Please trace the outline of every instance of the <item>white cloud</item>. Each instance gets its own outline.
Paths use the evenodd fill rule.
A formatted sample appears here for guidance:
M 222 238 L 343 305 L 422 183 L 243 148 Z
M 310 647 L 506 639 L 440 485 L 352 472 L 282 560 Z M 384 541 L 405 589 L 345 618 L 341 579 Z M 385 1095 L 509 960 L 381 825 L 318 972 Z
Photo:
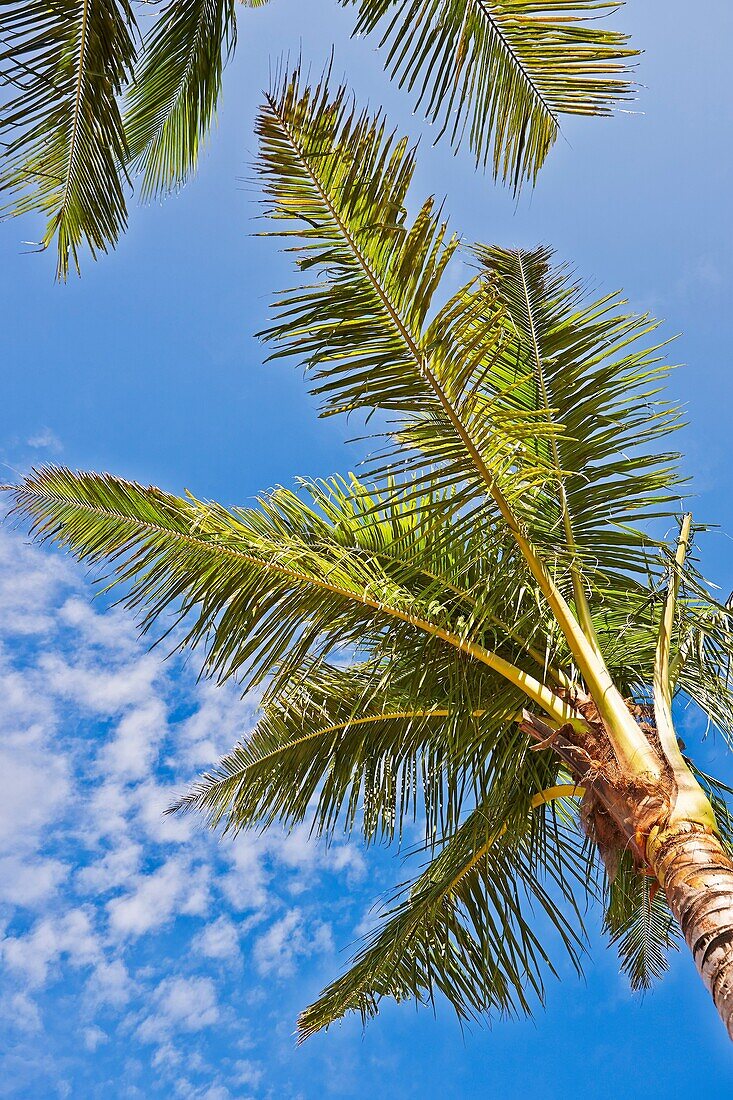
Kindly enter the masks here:
M 137 1035 L 144 1042 L 162 1042 L 174 1031 L 195 1032 L 211 1026 L 218 1021 L 220 1013 L 213 981 L 205 977 L 172 977 L 163 980 L 157 987 L 152 996 L 154 1009 L 138 1026 Z
M 156 677 L 160 675 L 159 661 L 151 655 L 145 655 L 127 663 L 110 666 L 108 661 L 102 662 L 86 655 L 72 662 L 59 652 L 49 652 L 42 655 L 39 661 L 39 668 L 45 679 L 48 689 L 65 700 L 102 717 L 111 717 L 128 707 L 143 705 L 149 701 L 154 691 L 153 687 Z
M 42 1022 L 40 1013 L 37 1003 L 26 993 L 20 992 L 15 994 L 10 998 L 9 1003 L 3 1006 L 2 1015 L 15 1027 L 24 1032 L 35 1033 L 42 1031 Z
M 344 873 L 353 881 L 358 881 L 364 874 L 365 866 L 362 854 L 354 845 L 343 843 L 333 843 L 329 845 L 315 841 L 310 834 L 310 826 L 306 823 L 301 823 L 288 832 L 277 833 L 273 831 L 268 838 L 270 849 L 276 853 L 278 860 L 286 866 L 303 873 L 312 873 L 317 867 L 336 873 Z
M 201 1100 L 231 1100 L 232 1094 L 226 1086 L 217 1084 L 210 1086 L 198 1094 Z
M 196 817 L 162 816 L 174 797 L 246 732 L 254 723 L 257 699 L 241 702 L 236 688 L 198 684 L 176 659 L 165 665 L 138 640 L 129 616 L 92 605 L 68 561 L 27 547 L 21 537 L 0 528 L 0 697 L 0 758 L 5 794 L 0 807 L 0 1003 L 17 1014 L 16 1025 L 40 1036 L 52 1067 L 53 1027 L 45 1031 L 32 991 L 42 991 L 57 1013 L 77 1013 L 69 1022 L 91 1059 L 102 1062 L 125 1042 L 125 1095 L 142 1097 L 150 1062 L 155 1061 L 156 1083 L 175 1096 L 241 1099 L 259 1088 L 262 1072 L 257 1062 L 228 1060 L 226 1070 L 212 1069 L 217 1058 L 205 1057 L 207 1028 L 230 1036 L 234 1051 L 241 1055 L 248 1011 L 279 1011 L 262 988 L 261 1010 L 251 983 L 243 983 L 242 953 L 253 952 L 253 973 L 287 977 L 301 957 L 333 950 L 331 927 L 310 917 L 309 895 L 325 872 L 355 883 L 363 869 L 359 850 L 345 843 L 327 847 L 310 842 L 305 827 L 286 833 L 220 839 Z M 50 1096 L 72 1070 L 48 1073 Z M 298 907 L 283 911 L 283 897 L 300 890 Z M 152 1056 L 138 1057 L 142 1041 L 158 1046 Z M 56 982 L 63 1001 L 51 1001 Z M 203 972 L 191 977 L 192 964 Z
M 207 870 L 203 867 L 192 873 L 190 863 L 185 859 L 173 857 L 167 860 L 152 873 L 136 876 L 133 882 L 133 889 L 128 893 L 107 903 L 111 929 L 120 936 L 138 937 L 167 923 L 178 911 L 196 915 L 205 911 L 207 894 L 203 880 L 207 877 Z
M 3 703 L 0 725 L 2 732 L 2 742 L 4 746 L 22 744 L 26 746 L 42 746 L 58 723 L 54 703 L 45 690 L 43 682 L 39 683 L 36 672 L 32 667 L 21 670 L 10 667 L 9 656 L 0 643 L 0 691 Z
M 103 1031 L 100 1027 L 94 1025 L 84 1029 L 83 1035 L 84 1048 L 92 1053 L 96 1051 L 99 1046 L 109 1041 L 109 1037 L 107 1033 Z
M 69 869 L 68 865 L 54 859 L 7 857 L 0 859 L 0 900 L 24 907 L 36 907 L 48 899 L 68 873 Z
M 232 841 L 223 840 L 220 847 L 230 863 L 231 869 L 228 873 L 220 877 L 218 884 L 231 906 L 240 911 L 249 911 L 264 908 L 268 902 L 267 877 L 263 863 L 265 845 L 261 839 L 243 832 Z
M 236 1082 L 239 1086 L 252 1088 L 257 1089 L 263 1077 L 263 1069 L 259 1064 L 250 1060 L 239 1060 L 235 1065 L 235 1078 Z
M 100 753 L 99 764 L 104 774 L 116 776 L 127 781 L 144 779 L 157 761 L 159 746 L 165 735 L 167 722 L 166 708 L 159 698 L 150 698 L 143 704 L 128 711 L 118 724 L 113 737 Z
M 109 1006 L 120 1008 L 128 1003 L 134 991 L 134 984 L 123 961 L 117 958 L 109 961 L 100 961 L 95 967 L 86 984 L 85 991 L 87 999 L 93 1007 Z
M 242 700 L 240 691 L 235 684 L 216 685 L 213 681 L 205 681 L 198 685 L 196 695 L 197 706 L 193 713 L 178 725 L 176 742 L 178 759 L 191 769 L 202 770 L 230 750 L 255 723 L 259 704 L 259 693 L 255 691 Z
M 323 953 L 331 953 L 334 949 L 333 937 L 330 925 L 319 921 L 307 922 L 300 908 L 292 908 L 281 919 L 271 925 L 257 940 L 254 947 L 254 956 L 256 968 L 261 975 L 273 974 L 281 978 L 289 976 L 294 972 L 296 958 Z
M 57 435 L 48 427 L 44 427 L 29 437 L 26 442 L 29 447 L 36 449 L 46 449 L 55 453 L 62 450 L 63 446 Z
M 184 786 L 181 782 L 164 785 L 149 779 L 136 786 L 134 797 L 138 820 L 151 840 L 161 844 L 172 843 L 180 844 L 191 840 L 195 833 L 201 830 L 201 823 L 191 815 L 176 814 L 172 815 L 165 812 L 180 795 Z
M 114 608 L 96 611 L 92 604 L 90 592 L 85 589 L 83 595 L 73 595 L 68 597 L 58 611 L 58 623 L 72 630 L 78 647 L 82 644 L 95 648 L 105 648 L 119 654 L 134 656 L 140 656 L 140 646 L 133 618 L 121 608 Z
M 17 751 L 20 745 L 11 743 L 0 750 L 0 773 L 3 777 L 3 796 L 0 800 L 0 851 L 9 855 L 30 849 L 36 842 L 39 833 L 54 817 L 70 797 L 70 782 L 68 762 L 60 755 L 34 746 L 27 746 L 24 752 Z
M 56 605 L 59 594 L 64 589 L 78 584 L 78 578 L 67 561 L 55 555 L 38 553 L 21 535 L 0 530 L 0 606 L 2 610 L 2 630 L 5 635 L 29 635 L 46 633 L 54 628 L 56 621 Z
M 219 959 L 239 957 L 239 937 L 236 925 L 224 915 L 206 926 L 195 938 L 192 945 L 194 949 L 206 957 Z
M 54 964 L 63 956 L 74 966 L 92 966 L 100 958 L 100 947 L 89 912 L 78 908 L 69 910 L 59 918 L 51 917 L 40 920 L 28 933 L 17 936 L 8 936 L 0 942 L 0 953 L 10 969 L 24 975 L 30 986 L 40 986 L 45 983 Z
M 98 896 L 109 890 L 131 884 L 139 872 L 143 854 L 143 848 L 141 844 L 129 839 L 123 834 L 116 846 L 78 871 L 76 877 L 77 886 L 82 890 L 93 893 Z
M 170 1042 L 164 1042 L 158 1048 L 152 1058 L 152 1066 L 156 1069 L 164 1068 L 178 1070 L 178 1068 L 183 1062 L 183 1056 L 180 1050 Z
M 89 793 L 86 809 L 88 816 L 88 825 L 92 833 L 90 839 L 96 842 L 111 841 L 117 846 L 127 842 L 128 818 L 131 811 L 133 794 L 116 780 L 105 781 L 102 776 Z

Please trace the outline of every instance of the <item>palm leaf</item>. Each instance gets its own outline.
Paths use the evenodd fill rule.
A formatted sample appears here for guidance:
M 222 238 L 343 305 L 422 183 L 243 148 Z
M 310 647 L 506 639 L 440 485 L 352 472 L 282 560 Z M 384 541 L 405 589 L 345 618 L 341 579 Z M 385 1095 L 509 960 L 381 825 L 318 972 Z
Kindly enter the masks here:
M 395 415 L 396 448 L 383 459 L 393 476 L 429 481 L 431 492 L 451 489 L 454 512 L 480 505 L 481 517 L 471 514 L 470 523 L 485 522 L 487 491 L 510 521 L 520 518 L 539 546 L 546 546 L 554 566 L 565 542 L 573 564 L 596 562 L 600 585 L 647 564 L 643 551 L 649 536 L 627 531 L 628 523 L 671 514 L 678 477 L 673 455 L 649 453 L 657 438 L 676 427 L 678 411 L 658 399 L 658 390 L 668 370 L 642 340 L 656 323 L 621 310 L 617 295 L 590 302 L 562 268 L 553 269 L 547 249 L 523 253 L 477 246 L 481 273 L 441 306 L 435 300 L 445 268 L 455 254 L 456 242 L 429 198 L 411 225 L 405 213 L 415 156 L 388 134 L 381 118 L 355 114 L 342 88 L 331 97 L 325 84 L 301 93 L 297 72 L 266 99 L 258 124 L 267 207 L 281 235 L 291 240 L 301 268 L 319 274 L 319 282 L 289 291 L 276 302 L 276 323 L 264 334 L 276 345 L 275 356 L 295 355 L 304 360 L 325 413 L 379 409 Z
M 157 16 L 136 58 L 138 31 L 130 0 L 61 0 L 49 7 L 34 0 L 6 0 L 0 18 L 0 85 L 9 90 L 0 118 L 5 150 L 0 186 L 7 193 L 6 216 L 40 211 L 47 219 L 42 248 L 57 239 L 59 277 L 66 278 L 70 263 L 78 268 L 80 248 L 86 243 L 93 256 L 114 246 L 127 224 L 125 188 L 129 169 L 141 172 L 144 197 L 158 196 L 180 186 L 195 167 L 202 144 L 213 120 L 221 89 L 223 66 L 236 46 L 235 0 L 170 0 Z M 624 77 L 632 51 L 621 34 L 594 26 L 594 17 L 612 6 L 607 3 L 573 3 L 557 0 L 549 6 L 528 0 L 495 3 L 491 0 L 359 0 L 357 34 L 386 23 L 383 43 L 389 42 L 388 66 L 401 82 L 417 88 L 430 118 L 452 126 L 452 141 L 458 145 L 465 128 L 479 163 L 493 159 L 494 171 L 518 187 L 523 179 L 535 177 L 556 134 L 561 113 L 604 114 L 632 92 Z M 267 0 L 243 0 L 249 8 L 261 7 Z M 119 102 L 127 99 L 124 122 Z
M 561 266 L 554 265 L 551 250 L 524 251 L 478 246 L 473 250 L 484 272 L 492 279 L 509 318 L 508 330 L 502 354 L 525 383 L 517 395 L 532 414 L 541 412 L 556 429 L 535 441 L 533 450 L 541 452 L 551 476 L 529 496 L 523 518 L 535 543 L 555 551 L 564 544 L 577 573 L 576 600 L 584 588 L 624 587 L 635 574 L 646 580 L 650 570 L 658 567 L 657 543 L 649 536 L 650 521 L 672 518 L 679 503 L 678 453 L 658 452 L 658 440 L 666 440 L 680 423 L 679 409 L 659 396 L 670 369 L 660 358 L 660 349 L 644 342 L 658 325 L 647 316 L 630 313 L 619 294 L 589 301 L 578 282 Z
M 525 495 L 532 481 L 547 476 L 544 464 L 532 470 L 527 460 L 520 479 L 511 476 L 515 454 L 528 440 L 553 430 L 542 413 L 525 411 L 515 400 L 516 372 L 506 374 L 497 355 L 505 328 L 494 290 L 483 280 L 474 280 L 454 297 L 436 322 L 426 324 L 436 291 L 457 244 L 429 198 L 409 225 L 405 205 L 415 162 L 404 141 L 394 141 L 381 118 L 355 113 L 343 87 L 331 99 L 326 83 L 301 92 L 297 72 L 269 96 L 257 120 L 262 150 L 258 164 L 270 214 L 283 228 L 275 233 L 294 241 L 300 267 L 322 276 L 316 284 L 287 292 L 275 303 L 276 323 L 264 334 L 277 345 L 273 358 L 294 354 L 305 361 L 325 413 L 379 409 L 399 415 L 396 445 L 385 462 L 418 490 L 427 460 L 440 466 L 429 474 L 430 491 L 437 501 L 439 492 L 451 490 L 453 513 L 478 502 L 486 514 L 488 491 L 507 515 L 510 504 Z
M 381 32 L 380 44 L 387 49 L 386 68 L 415 98 L 429 120 L 448 132 L 455 147 L 466 137 L 479 165 L 492 164 L 494 176 L 503 178 L 517 191 L 525 179 L 534 180 L 558 134 L 561 115 L 607 115 L 634 93 L 627 79 L 629 59 L 636 55 L 624 34 L 597 26 L 598 17 L 618 8 L 618 3 L 571 0 L 340 0 L 345 5 L 358 7 L 357 33 Z
M 731 620 L 731 598 L 722 604 L 712 597 L 709 587 L 688 565 L 683 574 L 683 596 L 678 601 L 677 613 L 676 652 L 671 663 L 672 681 L 677 692 L 696 704 L 725 739 L 729 747 L 733 747 L 733 632 Z
M 610 942 L 618 949 L 622 972 L 628 977 L 632 990 L 648 990 L 662 977 L 668 968 L 667 956 L 669 951 L 679 949 L 679 933 L 662 890 L 657 890 L 655 881 L 634 869 L 629 853 L 624 853 L 616 877 L 610 887 L 609 902 L 605 918 L 605 928 L 610 935 Z
M 224 64 L 234 49 L 236 37 L 234 0 L 197 0 L 184 4 L 177 0 L 171 0 L 158 17 L 144 41 L 142 54 L 128 97 L 125 126 L 133 169 L 142 171 L 142 192 L 144 197 L 154 197 L 180 186 L 197 162 L 200 146 L 211 124 L 220 92 Z
M 733 856 L 733 809 L 731 805 L 733 790 L 729 785 L 713 776 L 707 774 L 695 766 L 694 762 L 686 758 L 687 762 L 693 773 L 709 797 L 715 813 L 721 839 L 728 854 Z
M 286 509 L 277 508 L 277 494 L 259 508 L 229 512 L 220 506 L 184 499 L 114 477 L 49 467 L 26 478 L 15 491 L 15 512 L 29 518 L 35 535 L 66 547 L 91 564 L 110 559 L 116 566 L 113 582 L 129 585 L 128 606 L 140 611 L 143 629 L 148 629 L 165 614 L 169 616 L 169 632 L 180 623 L 186 624 L 181 646 L 205 646 L 205 672 L 222 680 L 231 676 L 246 677 L 250 686 L 270 676 L 276 688 L 291 679 L 309 656 L 324 658 L 335 649 L 381 644 L 387 638 L 429 637 L 497 672 L 558 721 L 580 720 L 575 710 L 537 677 L 481 644 L 473 620 L 454 613 L 453 597 L 436 601 L 436 586 L 417 592 L 393 577 L 377 557 L 354 554 L 334 540 L 303 537 L 303 517 L 307 526 L 315 515 L 304 505 L 292 524 L 292 496 Z
M 534 1001 L 544 1000 L 544 973 L 555 973 L 548 952 L 535 931 L 539 911 L 579 970 L 583 923 L 573 893 L 586 887 L 583 846 L 572 840 L 572 827 L 551 814 L 531 815 L 528 785 L 533 779 L 511 767 L 507 785 L 497 780 L 490 799 L 476 808 L 414 883 L 396 899 L 347 972 L 328 987 L 298 1020 L 301 1041 L 348 1013 L 358 1011 L 364 1021 L 376 1015 L 382 997 L 432 1002 L 437 992 L 443 995 L 462 1019 L 490 1013 L 505 1015 L 531 1012 Z M 573 915 L 567 919 L 558 901 L 564 901 Z M 530 906 L 536 910 L 534 920 L 529 919 Z
M 4 4 L 0 26 L 0 72 L 4 83 L 13 90 L 1 113 L 0 126 L 6 145 L 0 176 L 0 189 L 10 196 L 3 213 L 7 216 L 39 210 L 48 218 L 41 246 L 45 248 L 57 239 L 57 274 L 66 279 L 70 262 L 79 270 L 79 250 L 85 242 L 93 255 L 114 245 L 127 223 L 125 192 L 126 141 L 117 98 L 130 75 L 135 55 L 133 13 L 127 0 L 60 0 L 52 5 L 32 0 Z
M 469 661 L 433 645 L 423 646 L 422 663 L 416 663 L 414 651 L 390 639 L 387 653 L 347 668 L 320 662 L 311 664 L 295 679 L 265 701 L 263 715 L 255 730 L 172 808 L 203 812 L 214 827 L 224 820 L 226 832 L 255 826 L 267 829 L 275 820 L 288 828 L 308 818 L 317 834 L 331 836 L 338 829 L 360 828 L 365 840 L 402 838 L 405 821 L 424 826 L 427 844 L 457 827 L 464 804 L 474 802 L 492 785 L 492 757 L 508 742 L 517 745 L 515 718 L 521 707 L 521 693 L 495 675 L 476 675 Z

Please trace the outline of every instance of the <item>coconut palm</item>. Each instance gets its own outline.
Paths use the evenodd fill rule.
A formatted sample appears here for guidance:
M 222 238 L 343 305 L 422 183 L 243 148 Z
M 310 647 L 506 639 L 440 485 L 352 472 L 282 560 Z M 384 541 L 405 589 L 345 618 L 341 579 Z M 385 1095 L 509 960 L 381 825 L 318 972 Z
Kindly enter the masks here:
M 730 659 L 733 646 L 729 608 L 712 599 L 695 562 L 696 527 L 681 507 L 677 457 L 668 447 L 679 414 L 660 394 L 667 371 L 652 319 L 632 313 L 618 294 L 592 300 L 549 252 L 475 246 L 465 253 L 431 198 L 406 215 L 415 154 L 377 117 L 358 112 L 344 89 L 303 88 L 295 72 L 269 92 L 259 115 L 260 173 L 273 226 L 308 279 L 278 296 L 268 336 L 274 356 L 302 360 L 325 414 L 378 415 L 380 431 L 364 473 L 274 489 L 251 507 L 234 509 L 100 474 L 50 467 L 33 472 L 13 489 L 15 510 L 35 533 L 95 565 L 107 562 L 145 629 L 177 630 L 181 646 L 201 647 L 206 674 L 264 689 L 263 714 L 255 730 L 174 807 L 198 811 L 228 832 L 308 822 L 322 838 L 344 831 L 399 845 L 422 835 L 415 877 L 398 890 L 352 964 L 300 1018 L 304 1038 L 352 1010 L 370 1018 L 383 997 L 449 1000 L 461 1017 L 532 1011 L 562 950 L 580 967 L 588 896 L 601 901 L 607 931 L 635 988 L 644 988 L 663 972 L 681 929 L 727 1028 L 733 1036 L 733 864 L 725 785 L 699 771 L 674 733 L 674 700 L 692 702 L 726 738 L 733 735 Z M 450 295 L 463 257 L 473 266 L 466 284 Z
M 70 264 L 78 269 L 80 249 L 86 245 L 93 256 L 114 246 L 127 224 L 128 185 L 137 176 L 143 199 L 158 198 L 181 186 L 196 164 L 199 151 L 215 115 L 225 63 L 234 50 L 237 36 L 236 0 L 168 0 L 158 8 L 131 0 L 4 0 L 0 6 L 0 132 L 4 149 L 0 166 L 0 190 L 6 193 L 5 217 L 37 211 L 47 219 L 40 248 L 57 243 L 59 277 L 66 278 Z M 358 5 L 357 32 L 376 31 L 386 48 L 387 67 L 409 88 L 428 116 L 449 131 L 455 145 L 465 132 L 478 163 L 492 162 L 494 171 L 518 188 L 522 180 L 535 177 L 557 135 L 562 114 L 609 114 L 615 104 L 629 97 L 628 60 L 634 53 L 623 34 L 597 26 L 597 16 L 617 7 L 619 2 L 566 0 L 428 0 L 340 0 L 346 6 Z M 241 0 L 247 8 L 261 7 L 267 0 Z

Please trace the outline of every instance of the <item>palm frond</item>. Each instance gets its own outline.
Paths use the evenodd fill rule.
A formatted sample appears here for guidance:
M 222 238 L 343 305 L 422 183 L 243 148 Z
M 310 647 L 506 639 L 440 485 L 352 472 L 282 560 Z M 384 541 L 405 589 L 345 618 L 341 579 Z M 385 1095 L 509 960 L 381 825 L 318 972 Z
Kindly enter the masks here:
M 650 536 L 650 522 L 661 518 L 671 522 L 679 505 L 679 454 L 658 450 L 659 439 L 666 441 L 680 423 L 679 409 L 659 394 L 671 369 L 662 360 L 659 346 L 648 346 L 647 339 L 658 326 L 649 316 L 630 313 L 619 294 L 591 300 L 565 267 L 553 264 L 552 251 L 542 247 L 530 252 L 477 245 L 474 251 L 484 273 L 493 280 L 510 321 L 502 355 L 524 381 L 516 396 L 533 412 L 542 411 L 555 430 L 534 442 L 534 450 L 542 452 L 551 476 L 528 497 L 524 521 L 537 545 L 560 553 L 563 545 L 589 593 L 612 586 L 624 587 L 635 576 L 645 582 L 651 568 L 659 562 L 658 543 Z
M 139 35 L 130 0 L 61 0 L 50 8 L 33 0 L 7 0 L 0 15 L 0 86 L 9 89 L 0 117 L 0 130 L 5 146 L 0 188 L 8 193 L 5 215 L 40 212 L 48 218 L 41 247 L 58 240 L 58 276 L 65 278 L 86 243 L 93 256 L 114 246 L 127 224 L 125 189 L 128 169 L 141 173 L 144 197 L 159 196 L 181 185 L 193 169 L 217 109 L 224 65 L 236 45 L 235 0 L 169 0 L 143 40 L 140 56 L 136 57 Z M 480 164 L 492 160 L 494 169 L 517 189 L 525 179 L 534 179 L 558 131 L 561 114 L 606 114 L 633 92 L 626 78 L 631 50 L 624 35 L 597 26 L 594 18 L 617 4 L 555 0 L 549 5 L 530 0 L 496 3 L 492 0 L 341 0 L 345 4 L 359 3 L 357 34 L 385 25 L 382 44 L 388 44 L 388 69 L 414 91 L 431 119 L 450 129 L 453 144 L 459 144 L 465 131 Z M 425 207 L 412 247 L 441 246 L 430 207 Z M 268 0 L 243 0 L 247 7 L 260 8 Z
M 627 529 L 630 521 L 671 515 L 678 478 L 673 455 L 648 453 L 656 440 L 676 427 L 678 412 L 657 397 L 667 369 L 643 339 L 656 325 L 647 318 L 623 312 L 617 295 L 588 303 L 565 270 L 552 269 L 547 249 L 527 253 L 476 247 L 482 273 L 440 306 L 433 301 L 456 244 L 428 199 L 411 225 L 407 220 L 408 189 L 414 170 L 414 155 L 386 133 L 383 120 L 354 112 L 343 88 L 330 98 L 326 84 L 301 93 L 297 72 L 269 96 L 259 118 L 260 165 L 269 213 L 293 245 L 300 267 L 320 276 L 318 283 L 288 291 L 276 304 L 276 323 L 264 334 L 277 345 L 274 356 L 297 355 L 305 362 L 326 413 L 376 408 L 394 415 L 395 446 L 383 461 L 393 474 L 437 490 L 451 490 L 454 513 L 480 506 L 482 523 L 488 518 L 487 494 L 512 528 L 518 517 L 555 567 L 570 533 L 572 562 L 597 571 L 599 583 L 616 582 L 638 566 L 649 536 Z
M 710 799 L 715 815 L 720 837 L 728 854 L 733 856 L 733 809 L 731 802 L 733 795 L 733 788 L 721 780 L 702 771 L 690 759 L 686 757 L 688 765 Z
M 145 38 L 142 53 L 128 96 L 125 125 L 132 169 L 142 173 L 142 194 L 149 199 L 181 186 L 196 164 L 201 144 L 212 122 L 220 92 L 224 65 L 235 47 L 236 27 L 234 0 L 197 0 L 184 4 L 177 0 L 170 0 Z
M 472 619 L 454 615 L 453 597 L 437 601 L 435 588 L 415 592 L 392 577 L 375 556 L 354 554 L 333 540 L 303 538 L 273 496 L 258 509 L 227 510 L 218 505 L 183 499 L 115 477 L 49 467 L 28 476 L 15 491 L 15 511 L 30 520 L 35 537 L 53 540 L 94 565 L 108 559 L 116 566 L 113 582 L 128 585 L 127 605 L 140 612 L 142 628 L 147 630 L 166 613 L 169 617 L 169 631 L 184 623 L 182 646 L 204 645 L 206 672 L 221 679 L 245 676 L 250 685 L 272 676 L 277 686 L 287 682 L 310 656 L 324 658 L 336 648 L 356 648 L 382 642 L 387 632 L 394 637 L 421 636 L 434 639 L 499 673 L 559 722 L 580 720 L 574 708 L 529 672 L 484 647 L 474 634 Z M 309 523 L 313 513 L 303 504 L 299 518 Z
M 628 977 L 632 990 L 648 990 L 662 977 L 668 968 L 667 954 L 671 950 L 677 950 L 679 946 L 679 932 L 670 911 L 663 891 L 656 888 L 656 881 L 635 870 L 629 854 L 624 853 L 616 877 L 610 887 L 609 902 L 605 918 L 605 927 L 610 936 L 610 941 L 618 950 L 622 972 Z
M 135 24 L 129 0 L 60 0 L 52 5 L 34 0 L 17 0 L 3 6 L 0 22 L 0 80 L 12 90 L 0 117 L 0 132 L 6 145 L 0 167 L 0 189 L 9 195 L 3 210 L 5 217 L 39 210 L 47 219 L 42 245 L 45 249 L 56 238 L 58 277 L 66 278 L 70 263 L 79 269 L 79 251 L 85 243 L 93 255 L 114 245 L 127 223 L 124 167 L 128 152 L 117 98 L 131 74 L 135 53 Z
M 547 632 L 552 626 L 539 600 L 526 582 L 526 574 L 514 540 L 499 523 L 490 522 L 470 528 L 461 523 L 442 523 L 436 516 L 453 513 L 452 493 L 420 494 L 413 485 L 401 488 L 390 480 L 381 491 L 369 486 L 352 474 L 348 478 L 334 477 L 317 481 L 299 480 L 300 495 L 280 487 L 261 502 L 271 524 L 289 537 L 293 536 L 310 544 L 331 544 L 374 557 L 391 580 L 422 599 L 443 601 L 447 595 L 455 615 L 474 636 L 487 640 L 513 660 L 535 663 L 557 682 L 563 682 L 563 662 L 554 639 Z
M 573 840 L 573 827 L 545 807 L 533 814 L 527 771 L 522 778 L 512 765 L 506 785 L 498 776 L 490 799 L 475 809 L 413 884 L 394 900 L 384 922 L 368 939 L 349 970 L 326 989 L 298 1020 L 301 1041 L 348 1013 L 360 1012 L 363 1022 L 377 1014 L 380 1000 L 385 997 L 432 1002 L 437 992 L 443 995 L 461 1018 L 528 1013 L 544 996 L 544 974 L 554 972 L 548 951 L 534 930 L 540 911 L 578 970 L 584 929 L 574 894 L 586 891 L 585 863 L 580 842 Z M 560 906 L 564 902 L 573 916 L 568 920 Z
M 317 661 L 264 702 L 264 714 L 253 733 L 195 785 L 171 810 L 198 810 L 215 826 L 224 820 L 226 832 L 251 827 L 268 828 L 275 820 L 287 827 L 307 819 L 317 834 L 331 836 L 338 829 L 360 828 L 365 841 L 402 839 L 405 822 L 423 822 L 427 844 L 457 827 L 463 806 L 479 799 L 492 783 L 492 757 L 509 741 L 519 749 L 515 720 L 521 704 L 521 693 L 495 675 L 474 675 L 471 663 L 436 645 L 423 646 L 422 661 L 416 663 L 414 650 L 390 640 L 379 657 L 346 668 Z
M 520 478 L 511 476 L 516 452 L 530 440 L 554 430 L 542 413 L 524 410 L 514 398 L 516 371 L 509 376 L 501 368 L 499 349 L 504 334 L 503 313 L 487 280 L 474 280 L 459 292 L 434 322 L 427 323 L 434 296 L 457 245 L 431 198 L 424 203 L 411 225 L 407 219 L 407 193 L 415 168 L 414 153 L 387 132 L 383 119 L 355 112 L 343 87 L 331 98 L 326 81 L 313 90 L 301 90 L 297 71 L 269 95 L 257 121 L 262 150 L 257 168 L 263 179 L 268 213 L 283 228 L 272 233 L 292 240 L 300 268 L 321 276 L 316 284 L 287 291 L 275 304 L 276 323 L 263 334 L 277 346 L 272 358 L 295 354 L 306 363 L 325 413 L 379 409 L 397 415 L 395 445 L 387 460 L 397 475 L 419 488 L 427 460 L 438 466 L 427 475 L 431 493 L 453 490 L 453 512 L 478 503 L 491 518 L 486 494 L 506 495 L 510 503 L 525 496 L 533 481 L 547 477 L 544 464 L 534 469 L 527 459 Z
M 690 700 L 700 708 L 714 728 L 721 733 L 729 747 L 733 748 L 733 641 L 732 602 L 730 597 L 724 604 L 715 600 L 701 578 L 688 567 L 683 576 L 683 598 L 678 601 L 677 646 L 671 665 L 674 685 L 679 695 Z
M 638 53 L 628 46 L 628 36 L 598 25 L 598 17 L 618 9 L 619 3 L 568 0 L 340 0 L 346 6 L 358 6 L 357 33 L 381 32 L 380 45 L 387 49 L 386 68 L 417 99 L 417 106 L 457 147 L 465 137 L 478 165 L 492 164 L 494 176 L 503 178 L 517 191 L 525 180 L 534 180 L 558 134 L 561 115 L 608 115 L 635 92 L 628 80 L 629 60 Z

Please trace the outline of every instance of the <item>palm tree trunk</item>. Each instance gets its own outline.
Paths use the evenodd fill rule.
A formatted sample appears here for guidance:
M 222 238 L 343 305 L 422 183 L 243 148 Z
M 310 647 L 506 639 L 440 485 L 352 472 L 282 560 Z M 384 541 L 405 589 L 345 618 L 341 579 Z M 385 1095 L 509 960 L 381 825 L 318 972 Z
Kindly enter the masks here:
M 718 837 L 702 826 L 691 822 L 682 822 L 666 830 L 656 838 L 650 838 L 648 853 L 653 868 L 666 894 L 671 910 L 678 921 L 699 972 L 709 991 L 731 1039 L 733 1039 L 733 862 L 725 852 Z

